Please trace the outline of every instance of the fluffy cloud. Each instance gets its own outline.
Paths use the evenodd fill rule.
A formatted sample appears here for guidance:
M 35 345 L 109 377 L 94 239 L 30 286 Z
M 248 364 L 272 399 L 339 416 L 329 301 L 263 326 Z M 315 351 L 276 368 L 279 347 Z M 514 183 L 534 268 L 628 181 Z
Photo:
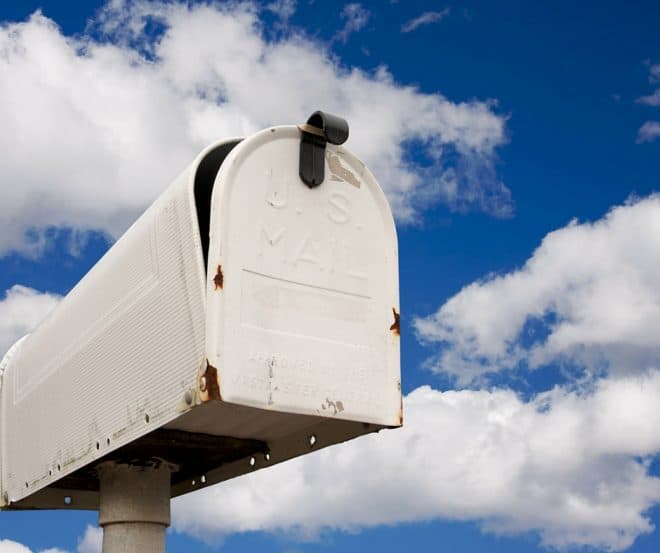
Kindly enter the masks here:
M 9 540 L 0 540 L 0 553 L 32 553 L 32 551 L 23 545 L 19 543 Z
M 637 98 L 636 102 L 647 105 L 655 107 L 660 106 L 660 89 L 656 89 L 651 95 L 644 96 Z
M 651 83 L 655 83 L 660 82 L 660 64 L 649 65 L 649 80 Z
M 651 142 L 660 137 L 660 122 L 656 121 L 647 121 L 639 128 L 636 143 L 642 143 Z M 644 104 L 648 106 L 656 107 L 660 106 L 660 88 L 657 88 L 652 94 L 640 97 L 636 99 L 636 103 Z M 649 82 L 653 84 L 660 82 L 660 64 L 649 65 Z
M 190 7 L 182 3 L 113 1 L 96 15 L 87 34 L 66 37 L 52 20 L 37 12 L 25 22 L 0 25 L 0 142 L 4 153 L 0 158 L 0 184 L 3 200 L 0 206 L 0 253 L 37 247 L 34 242 L 40 231 L 51 227 L 100 230 L 115 238 L 203 147 L 216 138 L 247 134 L 270 125 L 300 122 L 318 107 L 347 117 L 352 127 L 349 146 L 365 160 L 381 181 L 400 220 L 414 220 L 418 208 L 432 201 L 444 201 L 454 209 L 482 209 L 501 216 L 511 213 L 510 191 L 497 179 L 494 167 L 497 148 L 506 141 L 504 117 L 494 112 L 492 103 L 475 101 L 457 103 L 396 83 L 385 67 L 371 73 L 342 65 L 326 47 L 293 28 L 270 39 L 262 26 L 260 13 L 251 4 L 199 5 Z M 279 3 L 280 12 L 291 13 L 292 2 Z M 426 161 L 410 157 L 411 148 Z
M 619 373 L 645 370 L 660 360 L 660 344 L 657 331 L 660 326 L 660 277 L 656 260 L 660 258 L 660 196 L 654 195 L 643 200 L 633 201 L 613 209 L 598 222 L 580 224 L 576 221 L 548 235 L 522 268 L 500 276 L 492 276 L 469 285 L 449 300 L 433 315 L 414 321 L 418 336 L 426 343 L 439 345 L 440 351 L 431 363 L 434 370 L 454 375 L 464 384 L 486 373 L 523 366 L 534 368 L 552 362 L 576 363 L 592 371 L 607 371 Z
M 47 293 L 43 293 L 21 285 L 15 285 L 6 291 L 4 299 L 0 300 L 0 359 L 14 342 L 32 330 L 59 302 L 59 296 Z
M 101 553 L 102 549 L 102 530 L 97 527 L 93 527 L 88 525 L 84 535 L 79 541 L 77 549 L 77 553 Z M 0 541 L 0 553 L 33 553 L 33 550 L 22 544 L 11 540 L 4 539 Z M 38 553 L 67 553 L 67 551 L 60 548 L 47 548 L 49 549 L 39 550 Z
M 401 32 L 408 33 L 413 31 L 421 26 L 441 21 L 444 18 L 450 14 L 450 8 L 446 8 L 438 12 L 431 11 L 423 13 L 417 17 L 410 20 L 401 26 Z
M 644 96 L 637 98 L 636 102 L 638 103 L 645 104 L 651 106 L 660 106 L 660 89 L 656 89 L 651 95 Z M 655 65 L 649 65 L 649 83 L 654 84 L 660 82 L 660 63 Z
M 102 551 L 103 530 L 101 528 L 88 525 L 83 536 L 78 542 L 77 553 L 101 553 Z
M 558 387 L 526 403 L 510 390 L 441 392 L 422 386 L 405 398 L 405 424 L 403 429 L 368 436 L 177 499 L 173 506 L 173 528 L 206 539 L 234 532 L 259 531 L 285 531 L 303 538 L 314 537 L 325 529 L 356 530 L 377 525 L 436 519 L 480 520 L 484 529 L 498 533 L 538 532 L 543 544 L 559 547 L 585 545 L 607 550 L 620 550 L 629 546 L 637 536 L 654 529 L 645 512 L 660 499 L 660 480 L 649 474 L 647 457 L 660 450 L 660 404 L 660 371 L 640 376 L 599 381 L 590 393 L 581 394 Z
M 660 137 L 660 122 L 656 121 L 646 121 L 638 131 L 637 143 L 642 143 L 651 142 Z M 658 105 L 660 105 L 660 90 L 658 93 Z
M 272 12 L 283 21 L 287 21 L 295 14 L 297 1 L 295 0 L 275 0 L 267 5 L 266 9 Z
M 79 541 L 77 549 L 77 553 L 101 553 L 102 549 L 102 530 L 97 527 L 93 527 L 88 525 L 84 535 Z M 0 541 L 0 553 L 34 553 L 31 549 L 20 543 L 10 540 L 5 539 Z M 43 550 L 39 550 L 38 553 L 67 553 L 67 551 L 59 548 L 50 548 Z
M 10 540 L 2 539 L 4 540 L 0 540 L 0 553 L 33 553 L 31 549 L 17 542 Z M 42 550 L 38 553 L 66 553 L 65 551 L 57 548 L 51 548 L 44 550 Z

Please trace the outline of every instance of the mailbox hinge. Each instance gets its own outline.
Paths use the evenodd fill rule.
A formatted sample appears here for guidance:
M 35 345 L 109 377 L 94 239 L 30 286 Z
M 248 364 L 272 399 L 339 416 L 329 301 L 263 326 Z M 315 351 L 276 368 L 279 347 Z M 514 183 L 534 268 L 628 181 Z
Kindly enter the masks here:
M 316 111 L 309 118 L 306 124 L 297 126 L 301 132 L 299 171 L 300 177 L 310 189 L 319 185 L 324 181 L 325 151 L 327 142 L 337 145 L 343 144 L 348 139 L 349 129 L 347 121 L 337 116 L 320 111 Z

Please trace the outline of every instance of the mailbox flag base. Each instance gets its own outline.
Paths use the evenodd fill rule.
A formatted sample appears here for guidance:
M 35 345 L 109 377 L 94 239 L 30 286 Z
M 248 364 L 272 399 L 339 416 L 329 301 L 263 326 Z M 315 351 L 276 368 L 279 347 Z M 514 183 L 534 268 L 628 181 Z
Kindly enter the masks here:
M 113 463 L 104 463 L 98 467 L 100 486 L 100 500 L 99 523 L 103 530 L 103 553 L 165 553 L 166 530 L 170 523 L 170 469 L 167 464 L 155 462 L 145 466 Z

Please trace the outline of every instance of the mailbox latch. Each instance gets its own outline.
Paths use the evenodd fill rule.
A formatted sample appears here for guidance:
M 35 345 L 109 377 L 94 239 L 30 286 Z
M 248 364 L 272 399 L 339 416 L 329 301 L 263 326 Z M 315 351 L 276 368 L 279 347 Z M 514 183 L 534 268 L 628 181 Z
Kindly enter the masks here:
M 299 126 L 301 133 L 299 172 L 301 178 L 310 189 L 321 184 L 324 179 L 325 151 L 327 141 L 336 145 L 343 144 L 348 139 L 349 129 L 347 121 L 337 116 L 317 110 L 309 118 L 306 124 Z

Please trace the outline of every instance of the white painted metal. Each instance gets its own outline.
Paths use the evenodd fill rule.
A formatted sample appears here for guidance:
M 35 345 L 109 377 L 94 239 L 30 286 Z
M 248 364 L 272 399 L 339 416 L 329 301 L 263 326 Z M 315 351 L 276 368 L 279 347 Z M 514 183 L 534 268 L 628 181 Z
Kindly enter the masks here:
M 231 162 L 223 165 L 218 175 L 213 201 L 212 219 L 220 223 L 211 227 L 209 267 L 222 267 L 224 278 L 223 292 L 216 291 L 211 270 L 207 284 L 207 358 L 221 372 L 220 393 L 227 402 L 292 413 L 327 416 L 391 426 L 399 425 L 399 338 L 388 330 L 394 320 L 392 308 L 398 310 L 397 256 L 395 231 L 385 196 L 366 167 L 343 147 L 326 146 L 327 173 L 324 185 L 310 189 L 297 178 L 300 132 L 291 127 L 264 131 L 235 148 Z
M 205 273 L 198 235 L 192 186 L 193 174 L 201 156 L 174 181 L 174 182 L 116 243 L 63 300 L 45 321 L 23 342 L 5 370 L 2 389 L 2 482 L 10 503 L 16 502 L 176 417 L 176 406 L 186 390 L 195 387 L 197 369 L 204 355 Z M 72 498 L 71 507 L 77 505 L 76 494 L 62 494 Z
M 81 472 L 158 428 L 264 441 L 270 453 L 211 466 L 201 482 L 207 485 L 363 434 L 402 424 L 398 327 L 390 330 L 399 312 L 396 234 L 387 201 L 369 170 L 345 148 L 327 145 L 325 182 L 311 190 L 298 177 L 300 131 L 295 127 L 275 127 L 250 136 L 233 149 L 220 168 L 213 191 L 207 276 L 195 207 L 194 180 L 200 161 L 222 143 L 211 146 L 195 160 L 79 283 L 46 320 L 5 359 L 0 406 L 0 485 L 5 508 L 98 508 L 98 494 L 93 485 L 77 487 L 64 477 L 89 477 Z M 200 486 L 200 481 L 176 481 L 173 473 L 171 494 L 178 495 Z

